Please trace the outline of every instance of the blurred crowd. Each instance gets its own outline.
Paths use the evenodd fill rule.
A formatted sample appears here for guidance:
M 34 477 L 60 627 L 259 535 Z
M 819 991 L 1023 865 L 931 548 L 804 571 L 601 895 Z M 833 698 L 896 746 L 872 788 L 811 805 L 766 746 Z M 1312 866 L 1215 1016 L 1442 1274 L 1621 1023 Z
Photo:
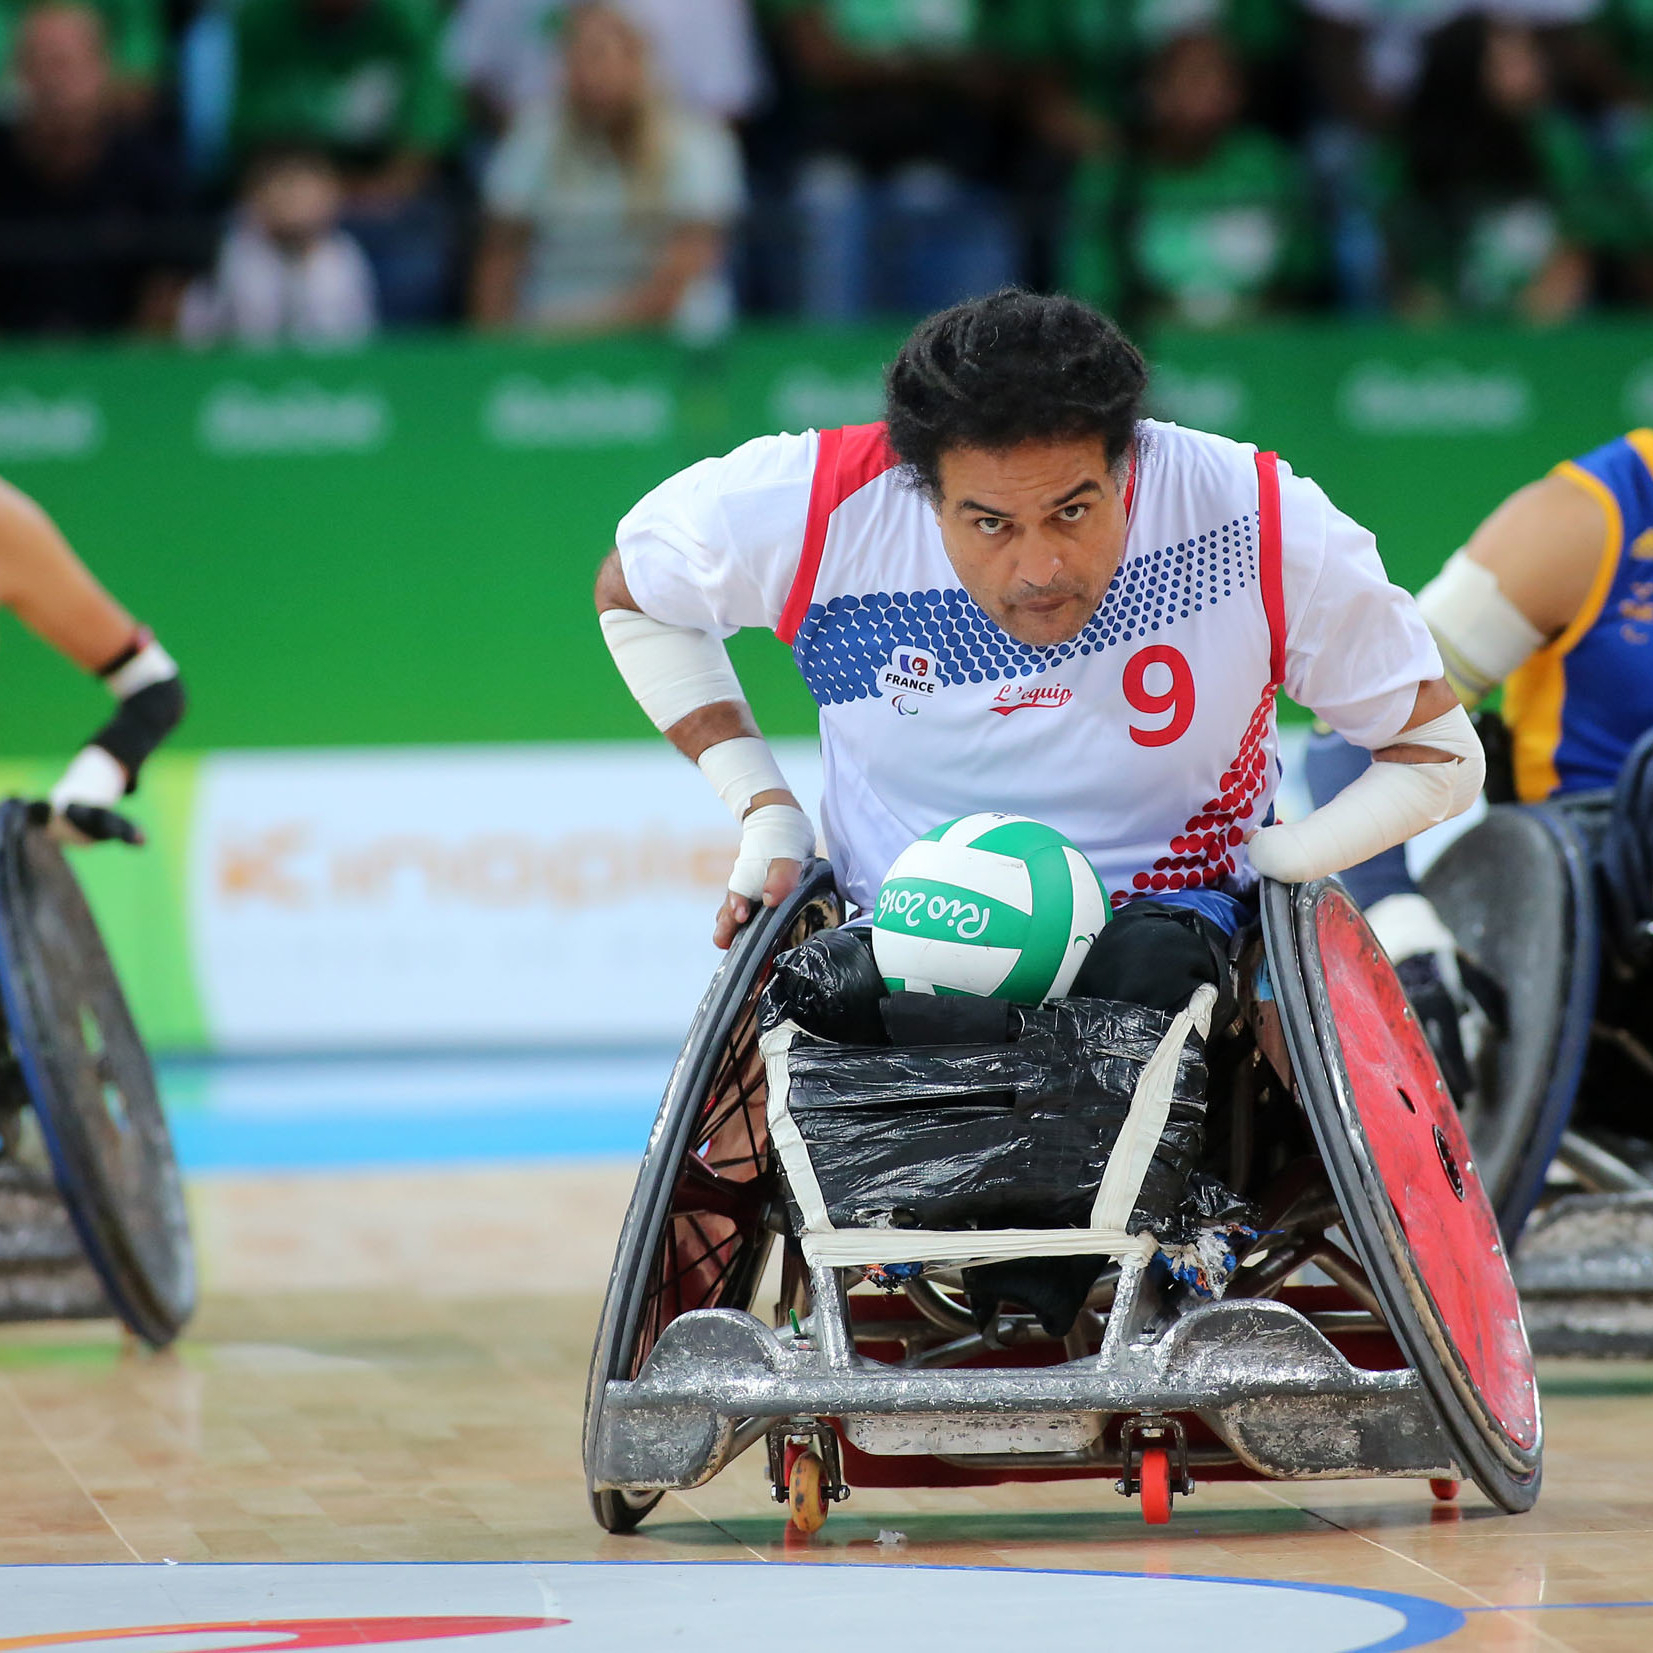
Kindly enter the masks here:
M 0 0 L 0 332 L 11 336 L 174 335 L 191 342 L 350 344 L 385 328 L 459 326 L 567 335 L 650 328 L 710 340 L 742 313 L 834 321 L 919 312 L 1012 281 L 1071 290 L 1128 318 L 1213 328 L 1284 312 L 1565 319 L 1585 310 L 1653 304 L 1653 0 L 1180 0 L 450 0 Z

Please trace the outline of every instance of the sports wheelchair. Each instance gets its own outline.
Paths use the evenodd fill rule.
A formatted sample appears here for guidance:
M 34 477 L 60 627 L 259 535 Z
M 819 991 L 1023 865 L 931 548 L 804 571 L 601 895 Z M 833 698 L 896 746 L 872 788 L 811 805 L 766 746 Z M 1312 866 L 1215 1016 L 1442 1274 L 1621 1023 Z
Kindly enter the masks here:
M 38 807 L 13 798 L 0 804 L 0 1181 L 0 1320 L 118 1316 L 137 1337 L 158 1348 L 174 1340 L 194 1309 L 196 1275 L 181 1182 L 151 1065 L 91 913 L 69 866 L 40 823 Z
M 634 1529 L 667 1491 L 701 1485 L 750 1448 L 765 1443 L 770 1489 L 799 1529 L 814 1530 L 852 1486 L 957 1486 L 1107 1476 L 1156 1523 L 1200 1480 L 1393 1476 L 1424 1478 L 1444 1500 L 1468 1477 L 1506 1512 L 1528 1509 L 1540 1488 L 1542 1429 L 1536 1379 L 1503 1246 L 1460 1121 L 1398 980 L 1352 901 L 1335 883 L 1264 888 L 1261 934 L 1240 961 L 1241 981 L 1265 979 L 1225 1037 L 1211 1039 L 1207 1156 L 1262 1215 L 1222 1296 L 1199 1298 L 1167 1269 L 1151 1236 L 1067 1229 L 1018 1232 L 1028 1256 L 1103 1252 L 1082 1311 L 1066 1336 L 1049 1336 L 1034 1315 L 998 1310 L 984 1326 L 962 1296 L 960 1267 L 990 1235 L 903 1230 L 801 1230 L 777 1139 L 758 1022 L 758 996 L 777 956 L 842 918 L 830 866 L 813 861 L 792 897 L 755 917 L 736 940 L 700 1005 L 662 1101 L 623 1228 L 591 1361 L 583 1449 L 594 1516 L 611 1533 Z M 893 1294 L 863 1283 L 892 1273 L 845 1260 L 877 1251 L 905 1267 Z M 773 1314 L 757 1312 L 774 1281 Z
M 1515 1251 L 1515 1269 L 1535 1347 L 1553 1354 L 1642 1355 L 1653 1353 L 1653 1047 L 1653 861 L 1645 844 L 1653 823 L 1653 741 L 1651 736 L 1631 754 L 1617 788 L 1535 805 L 1500 803 L 1442 853 L 1419 884 L 1500 999 L 1494 1008 L 1495 1031 L 1480 1053 L 1464 1121 L 1505 1238 Z

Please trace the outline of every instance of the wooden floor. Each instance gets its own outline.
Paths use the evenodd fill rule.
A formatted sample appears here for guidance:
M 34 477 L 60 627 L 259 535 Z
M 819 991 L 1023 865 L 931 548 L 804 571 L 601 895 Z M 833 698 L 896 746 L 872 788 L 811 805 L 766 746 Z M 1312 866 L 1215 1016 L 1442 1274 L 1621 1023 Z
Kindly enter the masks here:
M 1150 1530 L 1106 1481 L 945 1493 L 858 1492 L 812 1543 L 790 1544 L 751 1454 L 703 1490 L 668 1497 L 635 1538 L 607 1538 L 589 1520 L 578 1461 L 585 1362 L 612 1235 L 630 1180 L 624 1171 L 551 1169 L 205 1180 L 193 1192 L 208 1285 L 199 1316 L 179 1348 L 158 1358 L 124 1345 L 104 1323 L 0 1330 L 0 1563 L 615 1560 L 919 1563 L 1268 1579 L 1396 1592 L 1465 1610 L 1455 1647 L 1637 1649 L 1653 1647 L 1653 1365 L 1552 1364 L 1543 1373 L 1548 1445 L 1545 1488 L 1534 1513 L 1504 1518 L 1469 1491 L 1457 1506 L 1436 1506 L 1420 1483 L 1209 1485 L 1180 1505 L 1170 1528 Z M 1167 1646 L 1225 1646 L 1218 1627 Z

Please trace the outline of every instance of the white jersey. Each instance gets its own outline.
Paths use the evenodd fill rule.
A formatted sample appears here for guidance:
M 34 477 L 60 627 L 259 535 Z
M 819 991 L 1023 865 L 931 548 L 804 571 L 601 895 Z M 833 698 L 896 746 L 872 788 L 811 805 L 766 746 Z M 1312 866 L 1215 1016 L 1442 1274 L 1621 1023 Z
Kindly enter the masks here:
M 863 910 L 872 905 L 890 864 L 913 840 L 946 820 L 989 809 L 1033 817 L 1063 832 L 1090 858 L 1115 904 L 1138 895 L 1207 888 L 1241 891 L 1254 880 L 1242 841 L 1270 818 L 1278 774 L 1274 701 L 1282 689 L 1358 745 L 1381 746 L 1410 719 L 1418 683 L 1441 676 L 1440 658 L 1411 597 L 1387 581 L 1372 535 L 1334 508 L 1317 485 L 1248 445 L 1150 420 L 1140 425 L 1122 562 L 1097 611 L 1073 640 L 1042 648 L 1012 639 L 959 586 L 930 503 L 900 473 L 880 425 L 762 438 L 685 470 L 653 491 L 620 524 L 617 542 L 627 584 L 639 608 L 657 619 L 726 635 L 747 625 L 774 629 L 789 645 L 819 707 L 825 782 L 821 826 L 844 893 Z

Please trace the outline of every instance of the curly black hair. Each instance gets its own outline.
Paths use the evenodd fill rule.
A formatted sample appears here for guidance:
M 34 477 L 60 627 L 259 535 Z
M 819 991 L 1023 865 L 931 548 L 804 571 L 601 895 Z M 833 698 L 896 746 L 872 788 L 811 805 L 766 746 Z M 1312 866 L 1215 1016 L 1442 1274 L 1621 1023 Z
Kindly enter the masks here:
M 937 313 L 915 329 L 886 373 L 887 437 L 913 481 L 933 495 L 939 492 L 939 462 L 945 452 L 965 446 L 1000 452 L 1029 441 L 1058 441 L 1101 436 L 1111 465 L 1126 452 L 1140 415 L 1149 377 L 1143 357 L 1112 320 L 1075 299 L 1010 289 Z

